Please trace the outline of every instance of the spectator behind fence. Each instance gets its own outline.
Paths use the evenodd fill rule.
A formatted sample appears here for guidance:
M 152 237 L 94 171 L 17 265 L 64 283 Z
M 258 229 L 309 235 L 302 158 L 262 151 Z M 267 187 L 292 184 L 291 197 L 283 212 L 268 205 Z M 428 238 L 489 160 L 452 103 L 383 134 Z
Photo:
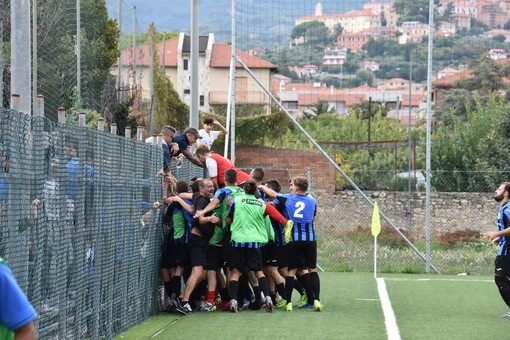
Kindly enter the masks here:
M 202 144 L 207 145 L 208 149 L 211 149 L 214 142 L 219 136 L 223 136 L 228 134 L 228 130 L 215 119 L 211 118 L 205 118 L 203 121 L 203 128 L 198 131 L 202 138 L 197 141 L 198 144 Z M 220 131 L 213 131 L 212 129 L 214 125 L 218 126 L 220 129 Z
M 37 314 L 35 310 L 28 300 L 16 281 L 12 272 L 4 259 L 0 258 L 0 339 L 37 339 L 37 334 L 33 320 L 36 318 Z
M 206 145 L 199 145 L 195 152 L 199 160 L 205 164 L 207 169 L 208 169 L 209 175 L 214 184 L 219 188 L 225 187 L 225 170 L 230 169 L 234 169 L 237 174 L 237 185 L 240 185 L 252 178 L 250 176 L 234 166 L 230 160 L 218 154 L 212 152 L 208 149 Z
M 179 151 L 175 154 L 176 153 L 171 154 L 174 156 L 178 156 L 179 154 L 183 154 L 189 161 L 196 165 L 200 167 L 205 168 L 205 166 L 199 159 L 195 158 L 189 149 L 189 147 L 197 142 L 197 140 L 202 138 L 196 129 L 189 126 L 183 133 L 178 133 L 174 135 L 174 141 L 179 145 Z

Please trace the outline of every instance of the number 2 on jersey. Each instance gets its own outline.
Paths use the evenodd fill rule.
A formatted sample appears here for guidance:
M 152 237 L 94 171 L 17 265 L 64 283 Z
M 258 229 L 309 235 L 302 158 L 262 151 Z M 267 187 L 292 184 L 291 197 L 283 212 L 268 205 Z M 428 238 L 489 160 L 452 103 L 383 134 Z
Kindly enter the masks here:
M 295 205 L 295 210 L 293 216 L 297 218 L 303 218 L 303 214 L 301 213 L 305 207 L 305 203 L 303 202 L 297 202 Z

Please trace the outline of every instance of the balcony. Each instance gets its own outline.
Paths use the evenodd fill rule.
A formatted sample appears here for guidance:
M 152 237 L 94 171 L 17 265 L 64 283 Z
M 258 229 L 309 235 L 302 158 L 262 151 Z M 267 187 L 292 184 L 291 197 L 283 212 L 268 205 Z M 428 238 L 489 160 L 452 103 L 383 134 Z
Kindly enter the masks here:
M 262 104 L 266 105 L 270 103 L 270 98 L 266 93 L 262 91 L 236 91 L 236 103 L 245 104 Z M 216 105 L 227 104 L 228 98 L 228 91 L 209 91 L 209 105 Z

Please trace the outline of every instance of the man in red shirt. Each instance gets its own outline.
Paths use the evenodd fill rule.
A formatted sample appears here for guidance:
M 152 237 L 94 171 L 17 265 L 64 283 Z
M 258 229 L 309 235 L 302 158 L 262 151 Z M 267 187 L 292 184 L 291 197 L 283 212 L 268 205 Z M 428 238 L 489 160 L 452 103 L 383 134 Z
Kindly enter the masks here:
M 199 145 L 196 150 L 195 153 L 198 158 L 201 162 L 205 164 L 208 170 L 210 179 L 215 183 L 218 188 L 221 188 L 225 186 L 225 182 L 224 177 L 225 170 L 232 169 L 236 170 L 237 176 L 237 186 L 242 184 L 251 178 L 249 174 L 247 174 L 234 166 L 230 160 L 218 154 L 211 152 L 206 145 Z

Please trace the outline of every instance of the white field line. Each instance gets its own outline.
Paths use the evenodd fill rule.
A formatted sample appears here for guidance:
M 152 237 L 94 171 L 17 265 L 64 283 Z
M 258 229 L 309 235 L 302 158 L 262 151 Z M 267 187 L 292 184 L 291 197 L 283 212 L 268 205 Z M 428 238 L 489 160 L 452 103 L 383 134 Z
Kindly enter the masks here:
M 439 278 L 384 278 L 384 280 L 389 281 L 442 281 L 463 282 L 479 282 L 494 283 L 494 280 L 478 279 L 464 279 L 458 278 L 460 279 L 452 278 L 443 278 L 445 279 Z
M 385 281 L 381 278 L 376 278 L 377 282 L 378 291 L 384 316 L 387 335 L 389 340 L 399 340 L 401 339 L 399 331 L 397 324 L 395 315 L 392 308 L 390 299 L 386 289 Z
M 152 338 L 160 337 L 158 336 L 169 327 L 178 321 L 179 320 L 175 319 L 174 320 L 170 322 L 170 323 L 166 325 L 161 329 L 157 332 L 150 337 Z

